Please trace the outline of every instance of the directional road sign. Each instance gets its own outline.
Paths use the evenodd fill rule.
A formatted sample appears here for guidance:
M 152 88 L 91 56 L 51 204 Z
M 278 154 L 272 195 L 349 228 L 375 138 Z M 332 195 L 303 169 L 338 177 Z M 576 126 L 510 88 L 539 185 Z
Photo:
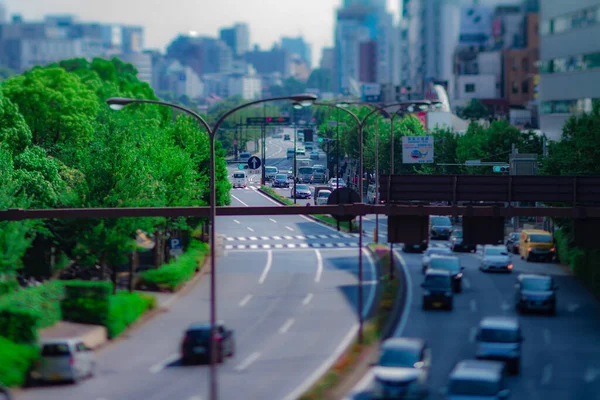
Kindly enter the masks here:
M 249 168 L 255 170 L 260 168 L 261 166 L 261 160 L 259 157 L 253 156 L 249 158 L 248 163 Z

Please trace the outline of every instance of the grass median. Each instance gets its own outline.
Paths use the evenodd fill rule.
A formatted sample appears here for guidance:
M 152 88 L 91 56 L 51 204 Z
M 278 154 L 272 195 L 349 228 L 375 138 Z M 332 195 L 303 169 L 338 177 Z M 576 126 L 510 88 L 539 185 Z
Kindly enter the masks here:
M 292 206 L 302 206 L 299 204 L 295 204 L 293 200 L 281 195 L 274 190 L 270 187 L 262 185 L 260 191 L 264 194 L 285 205 Z M 315 219 L 325 224 L 333 227 L 337 227 L 337 223 L 336 219 L 329 215 L 310 215 L 307 217 Z M 346 232 L 358 232 L 358 225 L 356 221 L 352 221 L 350 230 L 347 223 L 340 223 L 340 230 Z
M 379 244 L 370 244 L 369 248 L 375 256 L 380 269 L 384 273 L 379 280 L 382 287 L 381 297 L 374 316 L 364 324 L 363 335 L 363 344 L 359 343 L 357 338 L 334 364 L 305 394 L 300 397 L 301 400 L 314 400 L 329 399 L 336 400 L 345 396 L 369 368 L 369 354 L 378 349 L 385 328 L 392 314 L 396 298 L 399 292 L 400 284 L 398 279 L 391 279 L 387 273 L 390 269 L 390 258 L 388 246 Z

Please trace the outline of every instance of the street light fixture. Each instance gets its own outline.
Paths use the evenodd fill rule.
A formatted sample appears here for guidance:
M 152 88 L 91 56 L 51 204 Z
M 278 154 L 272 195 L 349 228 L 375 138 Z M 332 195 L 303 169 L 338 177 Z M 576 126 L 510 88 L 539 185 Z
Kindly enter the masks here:
M 215 227 L 216 221 L 216 183 L 215 142 L 216 134 L 222 124 L 228 116 L 244 108 L 263 103 L 277 101 L 290 100 L 296 103 L 301 103 L 311 105 L 317 100 L 317 96 L 310 94 L 299 94 L 295 95 L 262 99 L 243 104 L 226 112 L 217 120 L 212 128 L 203 117 L 196 112 L 176 104 L 155 100 L 123 98 L 111 98 L 106 101 L 110 108 L 117 111 L 123 109 L 125 106 L 136 103 L 153 104 L 168 107 L 179 110 L 195 118 L 207 131 L 209 135 L 210 153 L 210 174 L 209 178 L 210 204 L 209 216 L 210 222 L 210 231 L 209 235 L 210 247 L 210 265 L 211 269 L 210 288 L 210 306 L 211 340 L 210 388 L 210 400 L 216 400 L 218 396 L 216 361 L 216 260 L 216 231 Z

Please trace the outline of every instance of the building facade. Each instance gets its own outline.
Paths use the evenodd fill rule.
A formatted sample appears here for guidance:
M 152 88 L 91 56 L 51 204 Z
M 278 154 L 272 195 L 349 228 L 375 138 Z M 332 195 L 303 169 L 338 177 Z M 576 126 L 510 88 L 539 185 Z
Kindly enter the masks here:
M 293 38 L 287 37 L 283 37 L 281 40 L 281 47 L 287 50 L 291 53 L 300 56 L 310 69 L 312 66 L 312 48 L 310 44 L 306 42 L 302 37 Z
M 600 100 L 600 39 L 600 0 L 572 0 L 568 1 L 541 0 L 540 9 L 540 84 L 539 91 L 540 113 L 540 129 L 551 139 L 560 140 L 563 124 L 573 114 L 591 111 L 593 101 Z
M 244 23 L 236 23 L 233 27 L 220 29 L 220 38 L 232 51 L 234 57 L 240 57 L 250 50 L 250 32 L 248 24 Z

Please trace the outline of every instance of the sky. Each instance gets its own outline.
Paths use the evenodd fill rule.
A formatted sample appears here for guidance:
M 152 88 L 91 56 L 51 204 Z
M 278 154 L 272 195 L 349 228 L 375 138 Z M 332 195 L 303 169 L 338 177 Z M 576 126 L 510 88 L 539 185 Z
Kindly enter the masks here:
M 21 14 L 25 20 L 41 20 L 45 14 L 75 14 L 83 21 L 140 25 L 145 28 L 145 47 L 163 50 L 178 34 L 196 31 L 201 35 L 218 36 L 219 28 L 232 25 L 236 22 L 247 22 L 250 27 L 251 43 L 260 45 L 261 49 L 268 49 L 283 36 L 295 37 L 302 35 L 313 47 L 313 67 L 320 61 L 322 48 L 332 46 L 334 29 L 335 9 L 340 6 L 343 0 L 151 0 L 0 0 L 4 2 L 9 16 L 15 14 Z M 397 20 L 399 11 L 399 0 L 388 0 L 388 7 Z

